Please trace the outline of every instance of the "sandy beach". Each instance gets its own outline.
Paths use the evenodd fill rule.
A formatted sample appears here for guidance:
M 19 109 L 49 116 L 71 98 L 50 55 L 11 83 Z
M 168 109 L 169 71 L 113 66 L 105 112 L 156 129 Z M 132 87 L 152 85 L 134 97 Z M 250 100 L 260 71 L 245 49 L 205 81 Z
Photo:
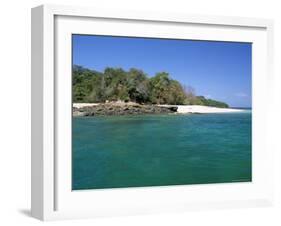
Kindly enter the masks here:
M 222 108 L 206 106 L 198 105 L 175 105 L 178 107 L 177 112 L 178 113 L 182 114 L 195 113 L 202 113 L 200 114 L 209 113 L 228 113 L 241 112 L 245 110 L 240 109 L 226 108 Z M 172 106 L 170 105 L 159 105 L 162 106 Z
M 80 109 L 80 108 L 87 107 L 96 106 L 100 104 L 98 103 L 73 103 L 73 107 Z
M 159 105 L 157 106 L 166 107 L 178 107 L 177 112 L 177 113 L 181 114 L 196 113 L 204 114 L 205 113 L 228 113 L 241 112 L 245 110 L 241 109 L 225 108 L 212 107 L 208 106 L 196 105 Z M 100 103 L 73 103 L 73 107 L 77 108 L 78 109 L 85 107 L 97 106 Z M 120 103 L 115 103 L 118 104 L 122 104 Z M 128 103 L 131 104 L 133 103 Z

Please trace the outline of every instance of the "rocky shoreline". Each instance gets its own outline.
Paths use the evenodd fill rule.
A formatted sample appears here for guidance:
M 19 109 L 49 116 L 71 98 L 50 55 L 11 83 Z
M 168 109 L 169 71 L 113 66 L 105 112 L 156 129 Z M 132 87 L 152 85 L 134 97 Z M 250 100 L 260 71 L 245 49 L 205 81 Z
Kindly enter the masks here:
M 133 103 L 135 104 L 123 104 L 103 103 L 105 104 L 100 104 L 89 106 L 77 107 L 73 106 L 73 116 L 108 116 L 129 115 L 133 115 L 154 114 L 162 114 L 173 113 L 177 112 L 178 107 L 174 106 L 166 106 L 148 105 L 144 105 Z

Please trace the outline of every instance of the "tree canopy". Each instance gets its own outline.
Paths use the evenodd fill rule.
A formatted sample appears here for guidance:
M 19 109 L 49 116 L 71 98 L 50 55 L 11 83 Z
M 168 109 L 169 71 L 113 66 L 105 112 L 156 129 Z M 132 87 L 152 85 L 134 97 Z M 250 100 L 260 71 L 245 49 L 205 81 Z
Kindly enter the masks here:
M 210 99 L 207 99 L 203 96 L 196 96 L 193 88 L 189 86 L 188 87 L 184 86 L 170 77 L 169 73 L 165 72 L 160 72 L 152 77 L 148 77 L 148 75 L 141 70 L 133 68 L 128 71 L 126 71 L 121 68 L 113 68 L 109 67 L 105 69 L 103 73 L 75 65 L 73 68 L 73 102 L 96 103 L 102 103 L 108 101 L 117 101 L 119 100 L 127 102 L 129 101 L 146 104 L 159 104 L 182 105 L 201 105 L 221 107 L 229 107 L 226 103 Z

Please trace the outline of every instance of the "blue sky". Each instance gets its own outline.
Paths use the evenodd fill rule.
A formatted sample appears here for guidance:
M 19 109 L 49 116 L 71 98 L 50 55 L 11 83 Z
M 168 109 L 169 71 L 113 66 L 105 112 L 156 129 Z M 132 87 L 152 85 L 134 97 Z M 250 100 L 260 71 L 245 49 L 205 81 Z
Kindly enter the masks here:
M 182 40 L 139 38 L 114 37 L 106 36 L 79 35 L 73 35 L 73 64 L 79 65 L 91 69 L 102 71 L 107 67 L 120 67 L 126 70 L 133 68 L 141 69 L 151 77 L 155 75 L 155 73 L 165 71 L 169 73 L 171 78 L 178 80 L 182 84 L 195 88 L 196 95 L 202 95 L 206 97 L 226 102 L 233 107 L 251 107 L 251 64 L 252 60 L 251 57 L 252 47 L 250 43 L 221 42 Z

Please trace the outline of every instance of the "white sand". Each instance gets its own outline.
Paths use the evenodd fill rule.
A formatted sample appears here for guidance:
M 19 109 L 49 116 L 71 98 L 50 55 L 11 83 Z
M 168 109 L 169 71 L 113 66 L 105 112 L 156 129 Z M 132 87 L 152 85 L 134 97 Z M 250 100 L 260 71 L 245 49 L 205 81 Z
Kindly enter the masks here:
M 80 108 L 85 107 L 89 107 L 99 105 L 99 103 L 73 103 L 73 107 L 75 107 L 79 109 Z
M 75 107 L 79 109 L 80 108 L 87 107 L 96 106 L 102 103 L 73 103 L 73 107 Z M 137 103 L 133 102 L 126 102 L 126 103 L 123 101 L 117 101 L 113 102 L 107 102 L 108 104 L 115 105 L 138 105 Z M 103 102 L 102 104 L 104 104 Z
M 177 113 L 185 114 L 188 113 L 226 113 L 237 112 L 241 112 L 245 110 L 240 109 L 222 108 L 220 108 L 207 106 L 195 105 L 177 105 L 178 108 Z M 162 106 L 172 106 L 170 105 L 159 105 Z

